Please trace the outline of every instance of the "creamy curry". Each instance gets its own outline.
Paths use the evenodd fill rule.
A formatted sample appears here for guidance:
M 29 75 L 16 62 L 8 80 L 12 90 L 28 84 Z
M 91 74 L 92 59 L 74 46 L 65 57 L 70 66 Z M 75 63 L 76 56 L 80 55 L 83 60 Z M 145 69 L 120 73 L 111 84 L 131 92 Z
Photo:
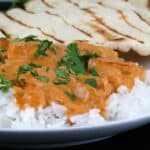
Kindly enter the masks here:
M 52 42 L 46 40 L 44 41 L 40 41 L 33 37 L 28 38 L 11 40 L 3 39 L 0 40 L 0 76 L 1 74 L 0 82 L 2 86 L 5 85 L 6 89 L 2 89 L 5 93 L 7 89 L 8 91 L 6 84 L 14 88 L 14 94 L 16 98 L 16 102 L 20 109 L 24 109 L 27 105 L 28 106 L 36 108 L 42 107 L 46 107 L 54 101 L 65 106 L 66 106 L 68 116 L 84 113 L 93 108 L 100 108 L 102 115 L 105 115 L 105 108 L 108 96 L 110 96 L 120 85 L 124 85 L 131 89 L 134 84 L 135 78 L 139 78 L 144 81 L 145 75 L 145 71 L 143 68 L 132 62 L 128 62 L 118 57 L 118 53 L 114 51 L 104 47 L 97 46 L 91 45 L 86 42 L 80 42 L 72 43 L 67 46 L 59 44 L 54 45 Z

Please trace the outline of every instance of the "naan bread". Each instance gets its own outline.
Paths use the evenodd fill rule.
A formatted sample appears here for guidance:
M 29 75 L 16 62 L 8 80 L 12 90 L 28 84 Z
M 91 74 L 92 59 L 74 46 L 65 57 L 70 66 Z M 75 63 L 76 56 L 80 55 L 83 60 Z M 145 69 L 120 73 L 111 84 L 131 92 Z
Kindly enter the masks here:
M 27 36 L 31 34 L 38 36 L 40 39 L 44 39 L 53 40 L 53 39 L 45 35 L 40 31 L 34 28 L 26 27 L 23 25 L 21 25 L 21 24 L 14 21 L 10 18 L 8 18 L 5 14 L 1 13 L 0 14 L 0 29 L 4 31 L 6 35 L 5 36 L 13 38 L 19 38 L 19 37 L 21 38 Z
M 138 6 L 139 7 L 143 7 L 144 8 L 145 7 L 150 8 L 150 0 L 127 0 L 127 1 L 132 3 L 133 4 Z
M 121 0 L 112 0 L 31 0 L 25 4 L 25 10 L 17 8 L 9 10 L 4 14 L 0 13 L 0 27 L 8 36 L 13 37 L 21 37 L 30 34 L 34 34 L 38 36 L 42 39 L 46 38 L 59 43 L 67 43 L 71 42 L 75 40 L 85 40 L 95 44 L 100 44 L 115 49 L 125 52 L 132 50 L 136 52 L 141 55 L 145 56 L 150 55 L 150 13 L 147 9 L 143 9 L 135 6 L 128 2 Z
M 81 40 L 90 40 L 90 37 L 89 37 L 71 26 L 72 25 L 69 25 L 62 19 L 56 15 L 44 13 L 36 14 L 29 13 L 23 10 L 18 8 L 19 9 L 13 9 L 7 12 L 6 14 L 14 20 L 18 22 L 20 22 L 26 26 L 28 26 L 32 28 L 36 28 L 41 30 L 44 33 L 55 39 L 55 40 L 59 42 L 66 43 L 76 40 L 76 39 Z
M 69 24 L 91 35 L 92 37 L 92 42 L 103 44 L 112 48 L 117 49 L 121 51 L 126 52 L 132 49 L 141 55 L 150 55 L 150 25 L 148 21 L 150 21 L 149 11 L 134 6 L 129 3 L 125 2 L 121 0 L 116 0 L 114 4 L 114 0 L 88 0 L 84 1 L 78 0 L 42 0 L 44 1 L 38 0 L 33 0 L 25 5 L 26 10 L 35 13 L 39 13 L 46 12 L 56 14 L 61 17 Z M 143 21 L 140 17 L 144 16 Z

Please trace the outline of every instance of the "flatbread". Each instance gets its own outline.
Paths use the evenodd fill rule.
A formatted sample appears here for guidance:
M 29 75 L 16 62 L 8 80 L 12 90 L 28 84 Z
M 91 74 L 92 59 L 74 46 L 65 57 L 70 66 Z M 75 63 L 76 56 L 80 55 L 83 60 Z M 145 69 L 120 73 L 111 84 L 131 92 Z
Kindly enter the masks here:
M 83 33 L 88 34 L 90 38 L 90 42 L 95 43 L 102 44 L 110 47 L 114 49 L 117 49 L 123 52 L 126 52 L 132 49 L 139 54 L 145 56 L 150 54 L 150 22 L 149 24 L 150 18 L 148 11 L 134 6 L 129 3 L 125 2 L 121 0 L 116 0 L 114 4 L 114 0 L 85 0 L 87 1 L 73 0 L 31 0 L 25 5 L 25 9 L 30 12 L 37 14 L 45 12 L 46 13 L 59 15 L 58 16 L 62 19 Z M 144 18 L 141 18 L 143 14 Z
M 9 10 L 4 13 L 0 13 L 0 31 L 5 34 L 5 36 L 13 38 L 18 37 L 23 37 L 32 34 L 37 35 L 41 39 L 48 39 L 55 42 L 60 43 L 68 43 L 77 40 L 83 40 L 88 41 L 91 43 L 103 45 L 123 52 L 127 52 L 132 50 L 143 56 L 150 55 L 150 15 L 147 9 L 142 9 L 122 0 L 113 0 L 88 0 L 84 1 L 78 0 L 31 0 L 25 4 L 25 9 L 17 8 Z
M 150 0 L 128 0 L 126 1 L 130 2 L 135 5 L 139 7 L 148 8 L 150 8 Z
M 21 38 L 27 36 L 31 34 L 38 36 L 40 39 L 44 39 L 53 40 L 52 38 L 47 36 L 43 34 L 38 30 L 33 28 L 27 27 L 24 26 L 18 23 L 13 21 L 12 19 L 8 18 L 5 14 L 1 13 L 0 14 L 0 30 L 3 30 L 4 31 L 6 35 L 5 36 L 9 38 L 9 37 L 14 38 L 19 38 L 19 37 Z
M 38 13 L 36 14 L 30 13 L 21 9 L 17 8 L 16 9 L 8 10 L 10 11 L 6 12 L 7 16 L 11 17 L 12 19 L 13 20 L 23 25 L 31 28 L 35 28 L 39 29 L 44 33 L 50 36 L 55 39 L 55 40 L 59 42 L 66 43 L 71 42 L 77 39 L 80 40 L 90 40 L 90 37 L 89 37 L 71 26 L 72 25 L 69 25 L 62 19 L 56 15 L 44 13 Z

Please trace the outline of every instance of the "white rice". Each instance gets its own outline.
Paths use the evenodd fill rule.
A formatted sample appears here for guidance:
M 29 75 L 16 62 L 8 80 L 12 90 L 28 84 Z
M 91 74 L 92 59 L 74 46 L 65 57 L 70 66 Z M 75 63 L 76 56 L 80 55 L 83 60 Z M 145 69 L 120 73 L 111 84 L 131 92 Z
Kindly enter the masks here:
M 88 112 L 84 114 L 73 116 L 70 119 L 73 124 L 72 126 L 78 127 L 84 126 L 88 126 L 101 125 L 113 121 L 127 119 L 131 119 L 137 117 L 139 117 L 145 115 L 150 115 L 150 80 L 147 78 L 145 82 L 139 81 L 141 80 L 136 79 L 135 85 L 131 91 L 127 91 L 129 90 L 124 86 L 120 86 L 117 91 L 118 92 L 113 94 L 108 98 L 108 102 L 106 110 L 106 118 L 104 119 L 100 114 L 100 110 L 98 109 L 92 109 Z M 66 114 L 67 109 L 63 106 L 56 103 L 52 103 L 51 106 L 48 107 L 44 109 L 40 108 L 37 110 L 30 108 L 29 107 L 24 110 L 19 110 L 19 109 L 16 105 L 15 101 L 15 97 L 13 95 L 13 91 L 11 90 L 7 93 L 2 93 L 0 90 L 0 128 L 4 128 L 25 129 L 33 129 L 31 128 L 38 129 L 48 128 L 50 129 L 57 128 L 61 128 L 72 127 L 67 122 L 67 118 L 65 114 Z M 150 72 L 147 73 L 148 78 L 150 76 Z

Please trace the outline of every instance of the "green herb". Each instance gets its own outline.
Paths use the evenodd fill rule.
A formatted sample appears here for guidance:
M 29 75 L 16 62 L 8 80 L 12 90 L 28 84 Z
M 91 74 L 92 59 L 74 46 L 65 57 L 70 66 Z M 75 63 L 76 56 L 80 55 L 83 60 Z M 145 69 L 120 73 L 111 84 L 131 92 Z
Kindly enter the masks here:
M 69 80 L 65 79 L 57 79 L 57 77 L 54 81 L 54 84 L 59 85 L 64 84 L 64 85 L 68 84 Z
M 41 68 L 42 66 L 41 65 L 37 65 L 33 63 L 29 63 L 31 64 L 26 64 L 20 67 L 17 74 L 17 78 L 18 80 L 20 75 L 30 72 L 28 73 L 30 73 L 37 79 L 47 83 L 49 80 L 50 79 L 46 76 L 43 76 L 39 75 L 37 71 L 36 70 L 32 70 L 36 68 Z
M 67 48 L 67 52 L 66 56 L 63 57 L 62 60 L 63 63 L 67 68 L 70 73 L 74 75 L 83 74 L 85 74 L 85 69 L 84 64 L 81 60 L 78 52 L 78 48 L 76 43 L 72 43 L 68 45 Z
M 18 42 L 23 41 L 27 42 L 32 41 L 39 41 L 37 37 L 38 36 L 32 35 L 28 35 L 30 36 L 27 36 L 23 38 L 16 38 L 12 41 L 14 42 Z
M 66 69 L 57 69 L 56 71 L 56 75 L 58 78 L 62 78 L 67 79 L 69 78 L 69 76 L 65 70 Z
M 42 66 L 41 65 L 37 65 L 33 63 L 29 63 L 31 64 L 26 64 L 20 67 L 17 74 L 18 76 L 19 78 L 19 76 L 28 72 L 30 72 L 35 68 L 41 68 Z
M 22 7 L 23 7 L 23 5 L 29 0 L 13 0 L 11 7 L 11 8 Z
M 41 41 L 39 46 L 37 50 L 34 54 L 35 58 L 38 58 L 40 55 L 47 56 L 46 52 L 50 47 L 52 45 L 52 41 L 44 40 L 45 41 Z
M 48 73 L 50 69 L 50 67 L 46 67 L 46 72 Z
M 65 69 L 57 69 L 56 72 L 56 79 L 54 80 L 54 84 L 60 85 L 61 84 L 67 84 L 69 81 L 69 76 L 66 71 Z
M 80 57 L 84 60 L 87 60 L 101 57 L 99 54 L 95 53 L 87 53 L 83 55 Z
M 0 40 L 7 40 L 7 37 L 0 37 Z
M 7 79 L 6 76 L 2 75 L 0 75 L 0 90 L 3 92 L 8 92 L 11 86 L 12 86 L 12 82 Z
M 3 51 L 4 52 L 8 49 L 4 47 L 5 48 L 0 48 L 0 62 L 5 63 L 5 59 L 3 55 Z
M 94 76 L 99 76 L 99 75 L 96 70 L 95 68 L 90 68 L 89 72 Z
M 37 36 L 33 35 L 29 35 L 29 36 L 23 38 L 23 41 L 27 42 L 32 41 L 38 41 Z
M 0 62 L 5 63 L 5 59 L 1 52 L 0 53 Z
M 5 47 L 4 48 L 0 48 L 0 52 L 4 52 L 8 49 Z
M 65 94 L 69 97 L 71 101 L 75 101 L 76 97 L 76 96 L 68 92 L 65 92 Z
M 14 38 L 12 42 L 19 42 L 24 40 L 20 38 L 15 38 L 15 40 Z
M 39 75 L 37 71 L 36 70 L 32 70 L 34 71 L 31 71 L 31 73 L 35 78 L 44 82 L 47 83 L 49 82 L 49 78 L 47 76 L 43 76 Z
M 36 77 L 37 79 L 42 81 L 46 83 L 50 82 L 49 81 L 49 77 L 45 76 L 42 76 L 40 75 Z
M 55 54 L 56 55 L 57 54 L 56 47 L 54 46 L 52 46 L 51 49 L 54 55 Z
M 89 78 L 91 79 L 87 79 L 83 82 L 91 86 L 92 87 L 96 88 L 97 87 L 97 83 L 95 79 Z

